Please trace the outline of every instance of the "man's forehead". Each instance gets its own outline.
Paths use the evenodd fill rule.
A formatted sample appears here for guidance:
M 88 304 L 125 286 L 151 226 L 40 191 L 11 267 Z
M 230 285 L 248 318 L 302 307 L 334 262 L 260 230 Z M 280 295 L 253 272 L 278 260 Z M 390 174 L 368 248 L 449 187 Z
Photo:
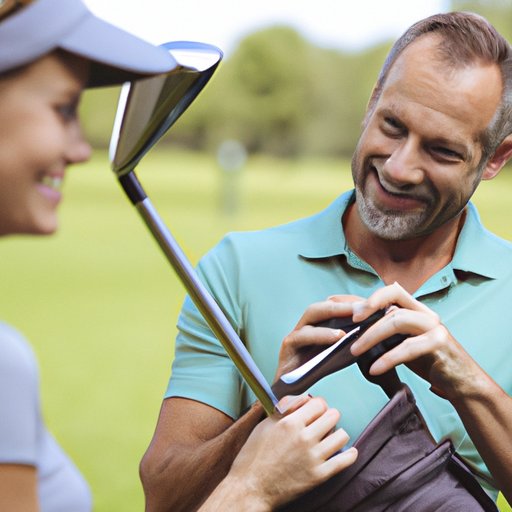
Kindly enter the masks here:
M 496 64 L 479 61 L 457 68 L 451 67 L 441 59 L 437 50 L 441 40 L 438 36 L 427 35 L 420 38 L 405 49 L 392 66 L 386 79 L 380 99 L 391 96 L 395 93 L 397 98 L 411 101 L 454 117 L 464 121 L 476 121 L 483 130 L 490 123 L 501 101 L 503 84 L 500 69 Z M 401 107 L 395 98 L 396 109 Z

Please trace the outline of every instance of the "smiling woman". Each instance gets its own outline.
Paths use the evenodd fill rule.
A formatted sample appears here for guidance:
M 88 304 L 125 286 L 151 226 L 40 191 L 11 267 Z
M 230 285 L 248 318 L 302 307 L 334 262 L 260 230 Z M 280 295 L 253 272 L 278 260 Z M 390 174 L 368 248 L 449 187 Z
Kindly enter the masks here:
M 89 86 L 113 84 L 174 69 L 175 62 L 167 51 L 149 44 L 93 16 L 80 0 L 25 0 L 0 2 L 0 235 L 25 234 L 51 234 L 58 228 L 57 209 L 62 197 L 61 188 L 68 165 L 89 160 L 91 149 L 81 133 L 77 110 L 82 90 Z M 92 502 L 87 485 L 76 468 L 48 432 L 41 418 L 37 365 L 30 347 L 20 334 L 10 327 L 0 322 L 0 510 L 33 511 L 89 511 Z
M 0 202 L 2 206 L 2 215 L 0 219 L 0 234 L 24 233 L 47 234 L 54 232 L 57 227 L 57 207 L 62 198 L 61 189 L 67 165 L 86 161 L 92 151 L 80 132 L 76 110 L 81 92 L 87 82 L 89 71 L 89 61 L 61 52 L 56 52 L 40 59 L 34 63 L 0 81 L 0 180 L 3 185 L 0 191 Z M 28 146 L 26 140 L 34 141 Z

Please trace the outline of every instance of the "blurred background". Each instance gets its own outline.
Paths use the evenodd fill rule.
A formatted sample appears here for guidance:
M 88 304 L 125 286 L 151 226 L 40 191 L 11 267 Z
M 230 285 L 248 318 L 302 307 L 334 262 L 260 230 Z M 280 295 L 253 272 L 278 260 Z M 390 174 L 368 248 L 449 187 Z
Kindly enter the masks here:
M 436 12 L 460 9 L 483 13 L 510 41 L 512 37 L 512 3 L 508 1 L 408 1 L 404 0 L 343 2 L 334 0 L 259 1 L 255 6 L 233 0 L 223 2 L 154 0 L 139 2 L 87 0 L 87 4 L 99 15 L 156 43 L 178 39 L 199 40 L 220 46 L 226 57 L 208 86 L 173 129 L 140 164 L 138 174 L 156 206 L 193 263 L 228 231 L 263 228 L 305 216 L 324 208 L 343 191 L 351 187 L 350 162 L 367 101 L 378 72 L 394 39 L 414 21 Z M 44 414 L 52 431 L 81 468 L 93 489 L 96 512 L 143 510 L 143 496 L 138 477 L 138 463 L 151 438 L 170 371 L 177 315 L 184 297 L 183 289 L 110 173 L 107 149 L 120 88 L 107 88 L 85 93 L 81 109 L 84 128 L 96 150 L 91 162 L 72 171 L 67 179 L 59 233 L 48 239 L 13 237 L 0 243 L 2 294 L 0 298 L 1 319 L 14 325 L 30 339 L 40 363 Z M 501 236 L 512 240 L 510 201 L 512 181 L 508 168 L 495 181 L 482 184 L 475 197 L 485 225 Z M 511 510 L 501 501 L 502 510 Z

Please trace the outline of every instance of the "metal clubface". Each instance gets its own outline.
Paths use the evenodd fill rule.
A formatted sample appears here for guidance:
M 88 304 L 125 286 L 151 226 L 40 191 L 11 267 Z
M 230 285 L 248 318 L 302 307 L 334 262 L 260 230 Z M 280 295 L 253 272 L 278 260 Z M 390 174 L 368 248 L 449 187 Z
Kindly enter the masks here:
M 147 196 L 134 171 L 136 166 L 142 158 L 175 122 L 192 102 L 210 79 L 222 58 L 222 52 L 214 46 L 192 42 L 172 42 L 164 45 L 180 65 L 171 72 L 124 85 L 120 97 L 110 145 L 110 157 L 112 168 L 125 192 L 136 208 L 184 285 L 191 298 L 268 414 L 276 410 L 277 398 L 223 312 L 199 279 L 194 269 Z

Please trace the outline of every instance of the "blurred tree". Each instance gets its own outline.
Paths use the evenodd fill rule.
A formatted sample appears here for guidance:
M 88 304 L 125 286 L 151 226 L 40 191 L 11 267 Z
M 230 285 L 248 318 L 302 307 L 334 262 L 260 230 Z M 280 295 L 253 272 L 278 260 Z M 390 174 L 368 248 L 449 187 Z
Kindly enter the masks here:
M 350 155 L 355 147 L 368 96 L 390 45 L 386 44 L 361 53 L 345 53 L 316 47 L 304 39 L 293 29 L 285 27 L 273 27 L 251 35 L 242 41 L 233 56 L 224 62 L 207 89 L 187 113 L 173 132 L 173 140 L 179 143 L 194 140 L 215 148 L 225 139 L 238 139 L 250 152 L 264 152 L 282 156 L 296 156 L 308 154 Z
M 390 44 L 386 44 L 358 53 L 347 53 L 316 47 L 291 28 L 276 26 L 252 34 L 243 39 L 234 54 L 223 62 L 211 81 L 162 143 L 178 145 L 199 150 L 207 148 L 214 150 L 225 140 L 238 140 L 251 152 L 261 152 L 288 157 L 315 155 L 350 156 L 356 143 L 369 94 Z M 82 116 L 84 129 L 94 146 L 107 147 L 115 113 L 119 91 L 118 87 L 87 91 L 82 102 Z

